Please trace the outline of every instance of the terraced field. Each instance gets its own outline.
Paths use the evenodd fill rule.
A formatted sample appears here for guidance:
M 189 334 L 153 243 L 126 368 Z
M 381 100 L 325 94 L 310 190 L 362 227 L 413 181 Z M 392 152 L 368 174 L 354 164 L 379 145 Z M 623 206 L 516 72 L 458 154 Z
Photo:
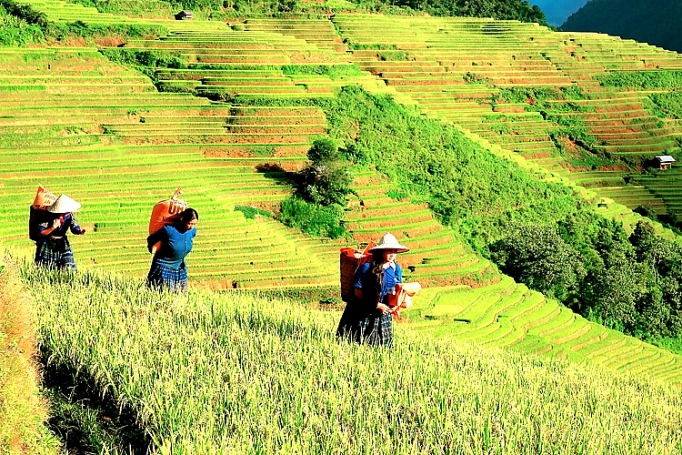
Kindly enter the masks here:
M 290 194 L 290 188 L 280 183 L 284 170 L 302 164 L 311 134 L 320 133 L 325 121 L 320 110 L 308 108 L 238 108 L 185 94 L 159 94 L 148 79 L 110 63 L 94 50 L 85 49 L 33 50 L 2 50 L 0 56 L 5 102 L 0 108 L 0 154 L 2 162 L 3 238 L 10 244 L 27 245 L 23 226 L 26 212 L 38 183 L 56 192 L 66 192 L 84 204 L 79 220 L 91 233 L 74 239 L 78 262 L 143 275 L 150 261 L 145 249 L 146 227 L 152 204 L 169 196 L 178 185 L 184 188 L 186 198 L 201 214 L 200 239 L 190 261 L 194 277 L 219 288 L 259 286 L 264 287 L 336 283 L 336 247 L 309 240 L 271 220 L 248 220 L 233 209 L 237 205 L 271 206 Z M 297 119 L 292 131 L 251 132 L 247 129 L 258 120 L 271 119 L 275 122 L 281 117 Z
M 25 227 L 27 208 L 39 183 L 56 192 L 66 192 L 85 205 L 79 219 L 91 233 L 72 240 L 81 267 L 98 267 L 143 276 L 150 260 L 143 245 L 151 206 L 182 185 L 187 200 L 202 214 L 197 248 L 190 259 L 191 279 L 215 288 L 250 287 L 263 288 L 338 285 L 337 244 L 310 239 L 269 219 L 247 219 L 233 208 L 238 205 L 274 206 L 292 191 L 283 181 L 285 171 L 301 167 L 312 138 L 325 133 L 326 118 L 316 107 L 273 107 L 257 100 L 299 100 L 334 96 L 334 87 L 357 83 L 371 91 L 393 94 L 398 101 L 422 106 L 426 114 L 472 129 L 474 124 L 496 125 L 499 119 L 487 116 L 500 113 L 514 117 L 519 136 L 538 134 L 538 140 L 518 140 L 540 157 L 546 142 L 541 138 L 547 122 L 521 105 L 495 105 L 493 98 L 500 88 L 523 85 L 565 87 L 576 81 L 541 54 L 553 35 L 544 28 L 516 23 L 471 19 L 396 18 L 392 30 L 388 25 L 392 19 L 372 15 L 375 31 L 369 31 L 370 19 L 360 15 L 337 15 L 333 21 L 341 36 L 328 21 L 246 20 L 241 31 L 198 21 L 159 40 L 127 42 L 128 49 L 177 49 L 190 63 L 185 70 L 159 70 L 161 83 L 199 92 L 227 93 L 228 102 L 214 102 L 187 94 L 159 93 L 148 79 L 105 60 L 95 49 L 0 49 L 0 162 L 2 239 L 5 243 L 28 250 Z M 677 364 L 682 358 L 595 325 L 501 275 L 485 260 L 467 249 L 455 234 L 438 223 L 426 207 L 392 199 L 385 195 L 390 183 L 371 171 L 356 175 L 357 198 L 352 201 L 345 222 L 357 243 L 377 238 L 389 229 L 414 250 L 402 257 L 408 279 L 420 281 L 428 287 L 406 318 L 421 330 L 489 344 L 642 372 L 677 384 L 682 378 Z M 602 212 L 632 224 L 639 218 L 620 204 L 603 203 Z M 58 19 L 61 2 L 31 2 Z M 348 51 L 341 37 L 355 47 L 383 46 L 387 49 Z M 326 74 L 305 74 L 304 66 L 327 68 Z M 506 148 L 509 143 L 479 134 L 480 143 L 496 142 Z M 542 178 L 549 175 L 540 163 L 533 162 Z M 110 20 L 92 13 L 86 20 Z M 563 178 L 563 169 L 555 169 L 556 178 Z
M 651 158 L 656 155 L 674 153 L 680 149 L 677 140 L 681 133 L 675 122 L 663 121 L 645 107 L 650 92 L 620 91 L 602 86 L 596 77 L 621 71 L 678 69 L 682 67 L 682 59 L 678 54 L 631 41 L 590 33 L 554 33 L 545 28 L 511 21 L 459 18 L 386 18 L 357 15 L 336 15 L 333 19 L 341 35 L 353 50 L 351 59 L 418 103 L 425 114 L 457 124 L 562 176 L 567 177 L 631 208 L 643 205 L 655 207 L 658 213 L 680 213 L 645 184 L 629 186 L 623 181 L 624 171 L 605 173 L 606 181 L 595 178 L 594 169 L 573 169 L 567 165 L 550 134 L 560 125 L 533 110 L 531 102 L 509 102 L 500 97 L 500 90 L 513 88 L 552 89 L 558 91 L 557 99 L 548 101 L 560 115 L 569 116 L 585 124 L 587 131 L 596 138 L 603 153 L 613 156 L 622 155 Z M 585 99 L 565 99 L 561 89 L 579 89 Z

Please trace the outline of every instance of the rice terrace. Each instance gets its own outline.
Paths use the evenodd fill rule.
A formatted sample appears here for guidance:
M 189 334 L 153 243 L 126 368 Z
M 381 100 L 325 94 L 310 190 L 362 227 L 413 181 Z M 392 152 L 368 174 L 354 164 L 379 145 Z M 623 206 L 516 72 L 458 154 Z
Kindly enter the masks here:
M 525 2 L 479 1 L 507 7 L 473 10 L 456 1 L 447 15 L 437 3 L 282 0 L 267 2 L 201 0 L 0 0 L 0 454 L 370 454 L 682 454 L 682 101 L 682 55 L 662 48 L 599 33 L 565 32 L 548 27 L 541 11 Z M 410 249 L 398 255 L 404 282 L 419 282 L 424 289 L 393 320 L 395 345 L 379 348 L 338 339 L 335 333 L 346 304 L 340 299 L 340 249 L 364 247 L 389 232 Z M 147 246 L 151 208 L 177 190 L 199 216 L 193 250 L 187 258 L 188 292 L 159 292 L 144 285 L 151 259 Z M 69 236 L 78 271 L 56 271 L 34 265 L 35 244 L 28 238 L 29 209 L 39 186 L 78 201 L 81 234 Z

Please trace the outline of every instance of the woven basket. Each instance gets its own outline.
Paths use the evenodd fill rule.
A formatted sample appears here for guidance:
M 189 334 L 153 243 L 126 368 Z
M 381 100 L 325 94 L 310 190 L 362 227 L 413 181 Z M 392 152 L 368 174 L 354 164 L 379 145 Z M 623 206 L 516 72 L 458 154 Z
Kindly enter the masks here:
M 341 297 L 343 301 L 348 302 L 352 299 L 353 293 L 353 281 L 355 272 L 363 256 L 362 253 L 352 248 L 343 248 L 340 252 L 340 273 Z

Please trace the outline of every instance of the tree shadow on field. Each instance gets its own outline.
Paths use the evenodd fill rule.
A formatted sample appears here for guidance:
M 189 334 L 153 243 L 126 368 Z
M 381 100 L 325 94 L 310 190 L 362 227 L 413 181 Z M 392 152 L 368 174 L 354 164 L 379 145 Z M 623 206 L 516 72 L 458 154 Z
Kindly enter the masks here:
M 274 180 L 281 184 L 291 185 L 295 184 L 296 174 L 295 169 L 287 169 L 280 163 L 269 162 L 271 163 L 262 163 L 257 165 L 256 168 L 257 172 L 263 174 L 267 178 Z
M 120 408 L 111 395 L 97 386 L 93 377 L 83 370 L 79 371 L 72 366 L 48 361 L 49 353 L 44 350 L 40 353 L 43 370 L 43 384 L 44 392 L 51 405 L 51 414 L 48 424 L 51 431 L 61 439 L 67 454 L 99 454 L 107 451 L 123 454 L 145 455 L 150 453 L 154 445 L 145 430 L 138 425 L 138 419 L 135 413 L 127 407 Z

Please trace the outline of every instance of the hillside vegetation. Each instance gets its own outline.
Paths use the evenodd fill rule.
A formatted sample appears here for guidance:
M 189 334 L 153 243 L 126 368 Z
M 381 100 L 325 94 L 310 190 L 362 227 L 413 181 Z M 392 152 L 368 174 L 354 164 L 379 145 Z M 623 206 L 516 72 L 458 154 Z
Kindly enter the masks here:
M 552 360 L 482 349 L 478 346 L 425 339 L 400 325 L 396 349 L 378 350 L 337 341 L 333 334 L 340 312 L 322 312 L 288 301 L 267 301 L 250 295 L 192 292 L 186 296 L 152 294 L 127 278 L 99 274 L 53 275 L 24 265 L 21 276 L 35 299 L 40 302 L 41 341 L 54 367 L 76 375 L 78 383 L 93 384 L 107 393 L 105 397 L 129 410 L 148 435 L 152 453 L 416 453 L 516 453 L 520 454 L 581 453 L 667 453 L 680 449 L 682 416 L 677 390 L 663 384 Z M 111 453 L 123 453 L 111 437 L 103 447 Z M 80 386 L 71 395 L 77 400 Z
M 59 451 L 59 442 L 50 434 L 45 425 L 48 418 L 48 404 L 39 391 L 40 379 L 37 354 L 37 323 L 35 311 L 35 302 L 28 297 L 22 288 L 17 271 L 11 262 L 5 261 L 4 252 L 0 258 L 0 454 L 25 454 L 56 455 Z
M 431 323 L 433 334 L 462 333 L 461 316 L 472 324 L 465 328 L 491 344 L 524 347 L 532 352 L 604 361 L 606 351 L 614 355 L 612 367 L 646 369 L 674 381 L 677 357 L 664 356 L 642 343 L 621 338 L 521 286 L 509 285 L 490 262 L 468 246 L 487 256 L 488 245 L 511 231 L 512 223 L 543 223 L 547 228 L 580 210 L 591 210 L 625 223 L 627 232 L 642 218 L 573 184 L 556 169 L 545 170 L 534 153 L 546 142 L 510 133 L 515 125 L 550 132 L 555 139 L 578 132 L 585 143 L 590 135 L 573 123 L 542 117 L 558 96 L 589 100 L 551 60 L 537 60 L 558 36 L 539 26 L 479 19 L 395 18 L 338 14 L 332 21 L 249 19 L 228 28 L 218 22 L 135 20 L 177 29 L 160 40 L 135 40 L 100 52 L 116 62 L 128 63 L 150 75 L 158 88 L 176 93 L 158 93 L 148 79 L 107 61 L 93 49 L 3 51 L 8 104 L 5 112 L 6 178 L 10 222 L 6 223 L 9 242 L 26 245 L 19 227 L 23 200 L 29 200 L 37 184 L 67 188 L 85 205 L 80 221 L 93 230 L 79 241 L 80 266 L 99 267 L 140 276 L 146 272 L 148 257 L 138 242 L 143 239 L 150 202 L 168 196 L 158 189 L 182 185 L 202 215 L 202 240 L 190 261 L 195 283 L 216 288 L 306 288 L 322 294 L 336 292 L 336 244 L 307 238 L 260 214 L 268 208 L 281 215 L 293 188 L 287 183 L 291 171 L 304 167 L 312 139 L 330 131 L 355 165 L 355 192 L 341 221 L 355 243 L 366 242 L 389 230 L 407 240 L 414 250 L 401 257 L 408 278 L 430 287 L 467 284 L 491 295 L 477 312 L 459 303 L 463 293 L 446 290 L 418 318 Z M 77 5 L 31 1 L 51 18 L 82 17 L 90 23 L 113 24 L 130 20 Z M 513 140 L 514 151 L 493 147 L 480 137 L 455 127 L 476 123 L 498 127 L 502 137 Z M 474 61 L 447 60 L 467 46 L 481 53 Z M 663 64 L 677 64 L 676 58 L 645 48 Z M 517 56 L 509 43 L 520 46 L 531 43 L 528 57 Z M 586 316 L 607 323 L 608 318 L 574 306 Z M 523 66 L 537 63 L 539 76 L 529 77 Z M 36 92 L 44 92 L 44 104 L 30 103 Z M 563 299 L 564 294 L 530 284 L 537 289 Z M 78 105 L 77 115 L 62 116 L 71 105 Z M 39 163 L 31 167 L 21 159 L 29 155 Z M 638 319 L 647 306 L 634 304 Z M 78 185 L 63 173 L 79 174 Z M 671 232 L 655 227 L 657 233 L 674 238 Z M 640 357 L 621 362 L 633 350 Z M 676 314 L 664 317 L 666 330 Z M 596 92 L 595 84 L 580 83 Z M 646 340 L 648 334 L 630 330 Z
M 677 19 L 682 13 L 682 5 L 678 2 L 663 0 L 590 0 L 579 10 L 573 14 L 561 25 L 561 29 L 567 31 L 588 31 L 605 33 L 659 46 L 671 50 L 682 51 L 682 38 L 677 31 L 679 24 Z
M 55 359 L 47 373 L 61 426 L 80 429 L 66 438 L 97 452 L 136 441 L 135 451 L 155 447 L 161 452 L 212 453 L 232 446 L 243 452 L 397 452 L 487 452 L 552 453 L 567 447 L 573 452 L 669 452 L 679 447 L 678 414 L 669 411 L 668 388 L 682 383 L 681 356 L 640 341 L 670 337 L 667 345 L 676 350 L 679 325 L 679 236 L 627 208 L 635 208 L 676 228 L 678 168 L 658 173 L 647 164 L 653 153 L 679 153 L 676 91 L 682 60 L 677 54 L 601 35 L 554 33 L 544 27 L 510 20 L 335 13 L 332 17 L 252 18 L 206 21 L 177 21 L 162 17 L 128 17 L 69 2 L 25 0 L 53 26 L 70 29 L 58 47 L 0 48 L 0 166 L 3 243 L 31 255 L 25 229 L 26 208 L 39 184 L 83 202 L 79 220 L 89 234 L 72 240 L 81 275 L 50 275 L 23 265 L 22 274 L 41 309 L 43 353 Z M 421 282 L 426 288 L 401 318 L 396 351 L 378 352 L 338 343 L 331 335 L 338 318 L 338 247 L 375 241 L 388 230 L 413 249 L 399 258 L 407 280 Z M 202 217 L 196 247 L 188 261 L 192 292 L 187 296 L 159 296 L 142 289 L 150 258 L 143 247 L 150 207 L 180 186 Z M 126 32 L 109 41 L 91 31 L 153 27 L 161 32 L 137 38 Z M 543 355 L 545 360 L 478 352 L 481 345 Z M 303 308 L 285 298 L 320 301 L 327 314 Z M 304 222 L 323 217 L 326 224 L 316 231 Z M 637 398 L 649 387 L 656 388 L 651 402 Z M 324 159 L 318 145 L 327 143 L 333 163 Z M 581 373 L 563 359 L 595 368 Z M 520 282 L 501 274 L 491 258 Z M 291 369 L 311 373 L 292 378 Z M 653 193 L 666 184 L 665 197 Z M 580 299 L 588 286 L 590 301 Z
M 196 10 L 200 17 L 206 16 L 212 19 L 249 16 L 280 16 L 295 13 L 304 13 L 321 15 L 348 10 L 358 10 L 368 12 L 390 12 L 394 14 L 414 14 L 425 13 L 441 16 L 489 17 L 497 19 L 520 20 L 518 21 L 545 23 L 545 16 L 541 9 L 531 5 L 527 0 L 481 0 L 474 2 L 459 0 L 429 0 L 425 1 L 401 0 L 388 2 L 384 0 L 369 0 L 313 2 L 304 0 L 269 0 L 256 2 L 241 0 L 156 0 L 144 3 L 127 0 L 69 0 L 75 3 L 96 7 L 99 11 L 105 12 L 149 16 L 168 16 L 182 9 Z

